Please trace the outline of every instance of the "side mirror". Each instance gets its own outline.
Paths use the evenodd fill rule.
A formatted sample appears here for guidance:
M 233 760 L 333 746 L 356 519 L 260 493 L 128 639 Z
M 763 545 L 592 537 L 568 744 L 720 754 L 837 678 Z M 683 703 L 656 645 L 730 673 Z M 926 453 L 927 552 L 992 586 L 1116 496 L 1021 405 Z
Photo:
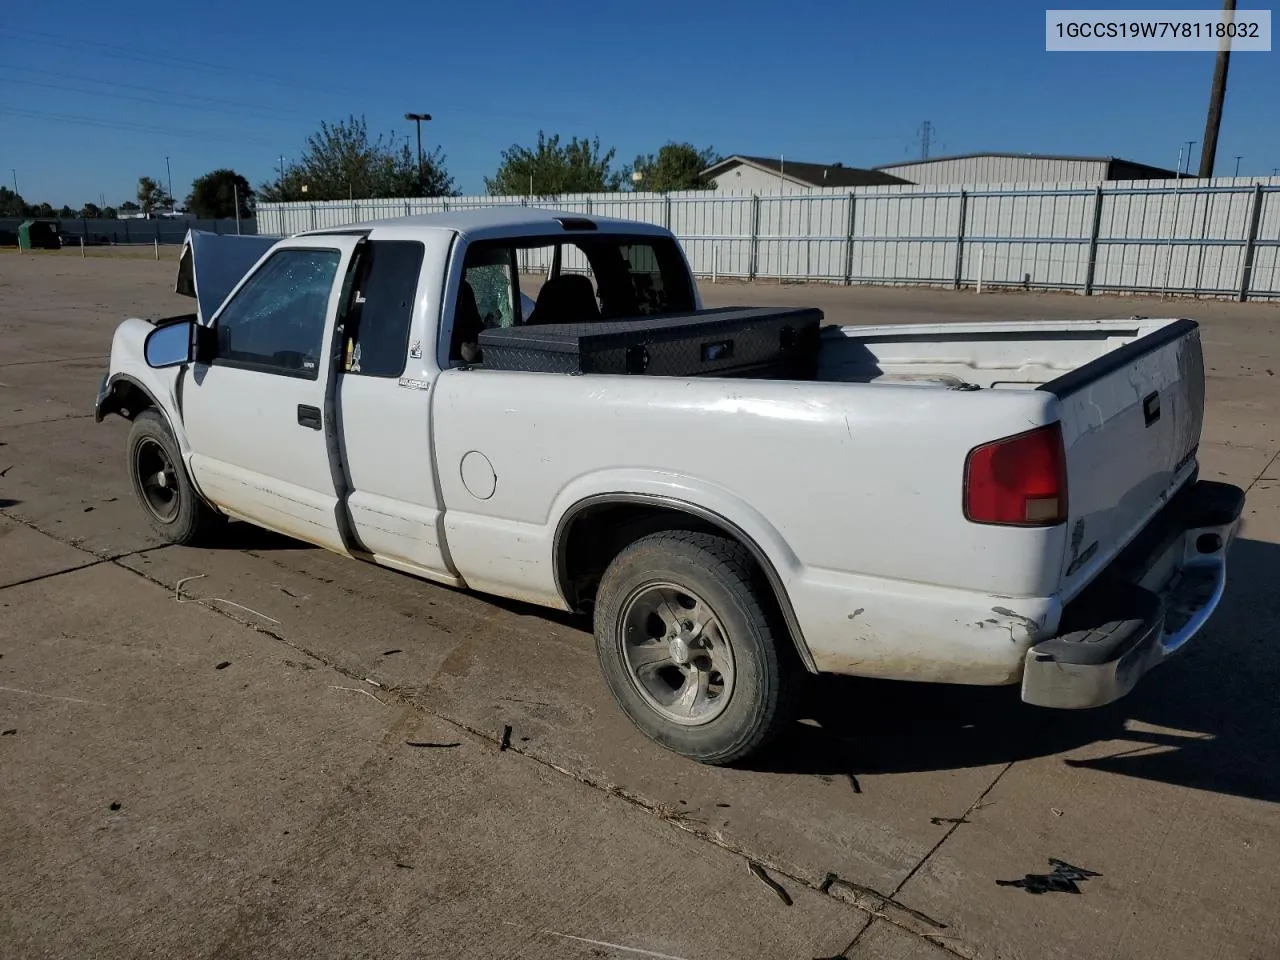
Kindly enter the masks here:
M 164 368 L 189 363 L 195 358 L 196 348 L 196 324 L 190 320 L 158 327 L 149 334 L 144 343 L 144 356 L 148 365 L 153 368 Z

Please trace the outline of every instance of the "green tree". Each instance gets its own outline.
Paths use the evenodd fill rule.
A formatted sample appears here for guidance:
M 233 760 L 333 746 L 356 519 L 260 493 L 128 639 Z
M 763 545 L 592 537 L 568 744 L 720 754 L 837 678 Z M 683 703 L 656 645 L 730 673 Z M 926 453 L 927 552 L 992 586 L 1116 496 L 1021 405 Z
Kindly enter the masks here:
M 631 168 L 633 188 L 640 191 L 663 192 L 689 190 L 709 189 L 712 185 L 702 176 L 702 172 L 720 160 L 718 153 L 711 147 L 700 150 L 690 143 L 669 142 L 661 147 L 656 156 L 652 154 L 637 157 Z
M 302 158 L 287 167 L 276 180 L 259 186 L 256 196 L 263 201 L 333 200 L 457 195 L 453 179 L 447 171 L 440 147 L 424 154 L 420 172 L 415 150 L 398 142 L 394 133 L 371 138 L 365 118 L 353 116 L 334 124 L 322 123 L 320 131 L 308 137 Z
M 77 213 L 67 205 L 64 204 L 57 212 L 57 216 L 61 219 L 73 219 L 78 217 Z
M 6 187 L 0 186 L 0 216 L 11 217 L 22 217 L 27 215 L 27 205 L 21 195 Z
M 199 218 L 206 219 L 232 218 L 236 216 L 236 201 L 238 195 L 239 205 L 239 215 L 244 218 L 252 217 L 254 209 L 254 192 L 245 178 L 231 169 L 221 168 L 205 174 L 193 182 L 191 194 L 186 198 L 185 205 L 188 212 Z
M 384 161 L 384 172 L 386 191 L 383 195 L 393 197 L 415 197 L 454 196 L 458 194 L 455 182 L 444 167 L 443 156 L 438 147 L 430 154 L 424 152 L 421 172 L 418 168 L 416 151 L 406 143 L 402 145 L 398 153 L 390 154 Z
M 115 208 L 109 206 L 102 209 L 101 216 L 104 219 L 117 219 L 118 214 Z
M 492 195 L 521 195 L 534 194 L 543 196 L 571 193 L 618 191 L 621 187 L 626 171 L 610 169 L 617 150 L 612 148 L 602 153 L 599 138 L 589 141 L 575 137 L 562 146 L 559 134 L 547 138 L 541 130 L 534 148 L 514 144 L 502 153 L 500 165 L 492 178 L 485 177 L 486 191 Z
M 137 197 L 139 206 L 143 213 L 148 215 L 155 211 L 172 207 L 172 199 L 158 181 L 150 177 L 144 176 L 138 180 Z
M 102 210 L 96 204 L 90 203 L 86 203 L 81 210 L 79 216 L 88 219 L 95 219 L 102 216 Z
M 53 218 L 55 215 L 55 210 L 49 203 L 45 202 L 33 208 L 28 208 L 28 215 L 41 218 Z
M 120 212 L 133 213 L 139 212 L 142 209 L 139 204 L 132 201 L 126 200 L 120 204 L 118 208 Z

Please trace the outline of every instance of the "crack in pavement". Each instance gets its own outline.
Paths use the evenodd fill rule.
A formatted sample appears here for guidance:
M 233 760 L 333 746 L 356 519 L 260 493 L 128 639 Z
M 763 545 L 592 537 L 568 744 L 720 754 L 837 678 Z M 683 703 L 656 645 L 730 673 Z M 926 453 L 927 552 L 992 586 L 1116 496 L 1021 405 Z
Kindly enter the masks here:
M 1277 451 L 1254 479 L 1250 483 L 1245 491 L 1247 495 L 1260 480 L 1267 474 L 1280 458 L 1280 447 Z
M 1014 765 L 1028 757 L 1030 747 L 1049 727 L 1053 718 L 1047 718 L 1038 725 L 1032 728 L 1019 746 L 1014 757 L 999 770 L 992 780 L 970 804 L 961 816 L 955 819 L 941 837 L 896 886 L 886 901 L 914 913 L 919 913 L 896 900 L 905 887 L 944 845 L 967 819 L 969 815 L 981 807 L 984 800 Z M 903 927 L 913 934 L 952 954 L 970 960 L 978 955 L 971 946 L 958 938 L 912 930 Z M 868 923 L 842 953 L 846 954 L 853 949 L 870 928 Z M 932 919 L 925 915 L 918 914 L 927 921 Z
M 34 583 L 97 566 L 111 561 L 103 558 L 89 561 L 85 563 L 47 573 L 37 575 L 9 583 L 0 584 L 1 591 Z
M 31 421 L 27 421 L 9 425 L 9 429 L 16 430 L 30 426 L 50 423 L 88 419 L 93 419 L 96 414 L 88 414 L 76 415 L 72 414 Z
M 944 929 L 948 926 L 897 902 L 894 895 L 887 896 L 871 889 L 843 881 L 837 886 L 866 893 L 864 897 L 851 899 L 831 892 L 836 885 L 813 882 L 754 854 L 717 832 L 706 831 L 679 815 L 665 812 L 660 805 L 626 788 L 563 766 L 513 743 L 504 750 L 530 760 L 597 791 L 624 801 L 678 829 L 746 861 L 760 863 L 776 874 L 796 884 L 839 901 L 868 916 L 868 927 L 873 919 L 881 919 L 964 960 L 977 955 L 973 950 L 958 949 L 934 934 L 925 934 L 909 921 L 884 909 L 891 906 L 923 921 L 935 929 Z M 187 602 L 195 602 L 241 625 L 268 636 L 355 682 L 365 682 L 365 678 L 271 628 L 199 599 L 193 598 Z M 452 726 L 501 750 L 503 737 L 428 707 L 394 685 L 381 685 L 379 692 L 405 706 Z M 119 568 L 168 591 L 172 588 L 161 579 L 118 563 Z
M 96 355 L 40 360 L 12 361 L 0 363 L 0 368 L 5 368 L 19 366 L 47 364 L 53 364 L 73 362 L 89 360 L 110 360 L 109 354 L 94 354 Z
M 707 830 L 626 788 L 566 767 L 515 743 L 505 749 L 606 795 L 621 800 L 706 843 L 719 848 L 749 863 L 755 862 L 791 882 L 842 903 L 867 916 L 865 923 L 844 952 L 851 950 L 876 919 L 880 919 L 963 960 L 971 960 L 977 952 L 953 938 L 922 931 L 914 920 L 940 930 L 949 926 L 895 900 L 902 887 L 959 825 L 954 825 L 889 896 L 831 875 L 816 883 L 751 852 L 718 831 Z M 197 603 L 216 614 L 273 639 L 345 677 L 360 684 L 367 679 L 266 625 L 243 618 L 232 611 L 207 602 L 208 598 L 189 598 L 186 602 Z M 495 733 L 431 709 L 394 685 L 381 685 L 378 692 L 408 708 L 445 723 L 493 745 L 497 753 L 503 739 Z M 167 549 L 168 545 L 150 546 L 104 558 L 47 532 L 31 521 L 10 517 L 46 536 L 96 557 L 95 562 L 51 575 L 56 576 L 108 563 L 170 593 L 172 585 L 152 575 L 117 562 L 122 559 L 142 553 Z M 1011 761 L 971 805 L 972 810 L 1016 761 Z
M 33 576 L 9 583 L 0 584 L 0 591 L 45 580 L 97 566 L 110 562 L 132 556 L 158 548 L 150 547 L 119 553 L 100 553 L 85 548 L 73 538 L 65 539 L 43 529 L 33 522 L 4 510 L 0 510 L 0 517 L 9 520 L 63 545 L 94 558 L 88 562 Z
M 55 532 L 43 528 L 36 522 L 4 509 L 0 509 L 0 517 L 21 525 L 54 541 L 91 556 L 99 562 L 112 561 L 159 549 L 164 549 L 168 544 L 153 545 L 122 552 L 96 551 L 82 546 L 82 538 L 60 536 Z

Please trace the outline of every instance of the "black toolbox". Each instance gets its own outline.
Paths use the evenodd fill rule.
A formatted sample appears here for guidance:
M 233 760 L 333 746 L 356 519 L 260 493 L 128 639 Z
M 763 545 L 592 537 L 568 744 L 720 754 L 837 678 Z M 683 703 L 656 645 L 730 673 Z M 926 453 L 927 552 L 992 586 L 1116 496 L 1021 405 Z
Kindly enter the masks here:
M 767 308 L 729 307 L 658 317 L 584 323 L 535 325 L 485 330 L 478 336 L 484 369 L 570 374 L 627 374 L 680 377 L 707 375 L 810 379 L 816 367 L 822 311 L 814 308 Z

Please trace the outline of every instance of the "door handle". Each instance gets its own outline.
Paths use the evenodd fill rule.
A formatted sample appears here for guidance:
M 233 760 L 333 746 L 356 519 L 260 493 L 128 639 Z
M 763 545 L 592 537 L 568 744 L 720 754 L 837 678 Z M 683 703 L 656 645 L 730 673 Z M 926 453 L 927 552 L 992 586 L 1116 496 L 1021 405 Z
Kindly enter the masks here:
M 314 406 L 299 404 L 297 408 L 297 420 L 298 424 L 317 430 L 322 429 L 322 415 L 320 409 Z

